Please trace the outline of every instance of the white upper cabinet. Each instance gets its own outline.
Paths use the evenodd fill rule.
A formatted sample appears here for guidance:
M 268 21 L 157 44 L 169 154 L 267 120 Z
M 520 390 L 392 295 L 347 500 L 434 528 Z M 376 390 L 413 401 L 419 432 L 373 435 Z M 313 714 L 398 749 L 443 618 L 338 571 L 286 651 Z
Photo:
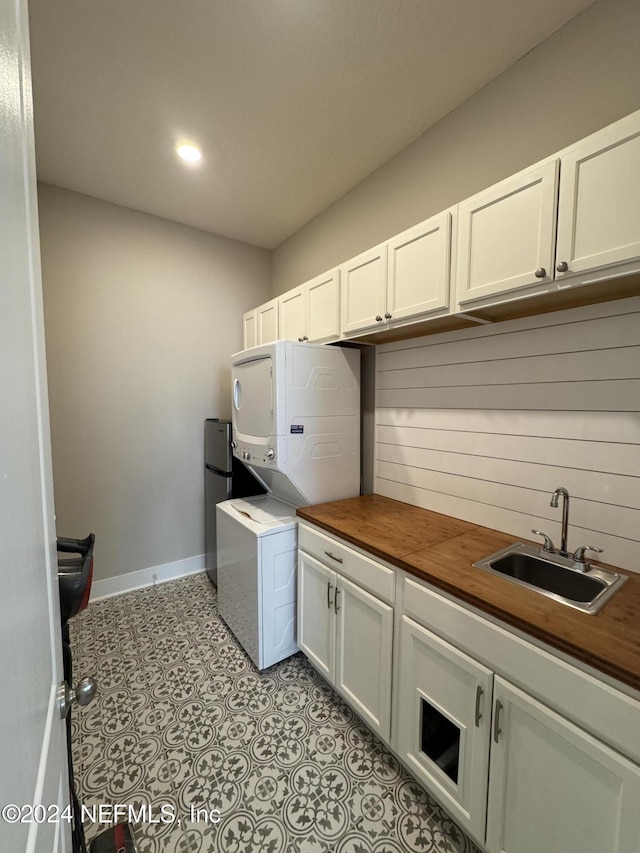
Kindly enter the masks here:
M 396 236 L 386 243 L 356 257 L 342 266 L 342 334 L 346 337 L 378 328 L 385 328 L 396 323 L 448 312 L 451 263 L 451 245 L 455 211 L 448 210 Z
M 451 324 L 470 321 L 475 311 L 482 320 L 519 316 L 531 298 L 547 294 L 535 304 L 534 310 L 553 310 L 557 306 L 637 293 L 636 273 L 640 273 L 640 110 L 569 147 L 344 263 L 340 268 L 319 276 L 284 295 L 258 309 L 255 317 L 257 344 L 280 338 L 326 342 L 367 334 L 372 339 L 392 339 L 395 329 L 415 322 L 420 334 L 427 333 L 428 321 L 433 319 L 432 330 L 446 328 L 445 315 L 451 315 Z M 251 317 L 245 314 L 245 340 L 252 340 Z M 582 285 L 592 285 L 581 297 L 577 288 Z M 556 297 L 552 294 L 574 288 L 575 292 Z M 482 309 L 501 307 L 483 317 Z M 405 329 L 398 329 L 398 337 L 406 336 Z
M 406 231 L 390 240 L 387 246 L 388 256 L 388 274 L 385 319 L 390 322 L 448 310 L 451 257 L 452 224 L 455 211 L 446 211 Z
M 365 252 L 350 260 L 341 267 L 341 302 L 342 334 L 347 337 L 355 333 L 381 325 L 385 323 L 387 271 L 387 248 L 385 243 Z
M 334 269 L 314 278 L 304 285 L 306 293 L 306 334 L 310 341 L 318 343 L 336 340 L 340 337 L 340 273 L 338 269 Z
M 339 270 L 333 269 L 278 297 L 279 337 L 286 340 L 308 341 L 318 343 L 333 341 L 340 337 L 340 307 Z
M 278 316 L 278 301 L 275 299 L 256 308 L 257 328 L 257 344 L 265 344 L 279 339 Z
M 562 151 L 553 158 L 518 174 L 458 204 L 458 238 L 456 272 L 456 311 L 470 310 L 577 285 L 601 282 L 640 270 L 640 112 L 636 112 Z
M 557 191 L 558 187 L 559 159 L 554 159 L 524 171 L 458 204 L 458 234 L 456 276 L 456 292 L 460 310 L 464 310 L 466 304 L 498 294 L 510 293 L 528 288 L 536 291 L 554 289 L 553 274 Z
M 640 257 L 640 113 L 634 113 L 562 152 L 556 263 L 557 280 L 568 279 L 577 274 L 612 265 L 628 262 Z
M 303 285 L 287 292 L 278 298 L 278 313 L 279 335 L 280 339 L 301 341 L 305 338 L 306 332 L 307 295 Z
M 257 312 L 255 308 L 251 311 L 247 312 L 243 315 L 243 349 L 247 349 L 257 345 Z

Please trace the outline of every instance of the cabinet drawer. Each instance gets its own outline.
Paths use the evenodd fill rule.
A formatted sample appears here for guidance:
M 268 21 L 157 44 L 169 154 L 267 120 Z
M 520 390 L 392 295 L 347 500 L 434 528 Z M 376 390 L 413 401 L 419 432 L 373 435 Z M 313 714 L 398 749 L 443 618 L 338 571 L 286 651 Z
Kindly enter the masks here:
M 334 538 L 324 534 L 301 523 L 299 527 L 299 548 L 316 558 L 340 574 L 358 584 L 384 601 L 392 604 L 395 599 L 395 572 Z

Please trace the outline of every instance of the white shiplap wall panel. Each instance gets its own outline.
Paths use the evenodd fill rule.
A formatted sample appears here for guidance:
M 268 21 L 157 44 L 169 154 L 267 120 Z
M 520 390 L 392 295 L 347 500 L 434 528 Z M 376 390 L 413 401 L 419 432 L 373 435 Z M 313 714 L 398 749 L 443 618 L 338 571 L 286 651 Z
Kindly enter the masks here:
M 502 357 L 519 357 L 557 352 L 567 352 L 584 349 L 587 340 L 590 348 L 640 345 L 640 330 L 636 317 L 620 308 L 621 302 L 615 302 L 527 318 L 525 327 L 521 319 L 479 326 L 469 338 L 469 328 L 423 339 L 419 344 L 414 338 L 379 347 L 380 370 L 385 370 L 482 360 L 494 345 L 491 340 L 499 337 Z M 571 329 L 572 324 L 580 324 L 574 333 Z M 629 306 L 635 298 L 623 301 Z M 574 316 L 566 318 L 570 312 Z
M 552 466 L 539 462 L 525 462 L 465 454 L 381 444 L 378 448 L 378 461 L 404 466 L 415 472 L 425 472 L 427 476 L 434 472 L 469 478 L 471 472 L 474 480 L 486 483 L 518 484 L 518 488 L 543 492 L 550 479 L 564 478 L 563 484 L 573 497 L 589 496 L 595 492 L 601 497 L 599 502 L 611 504 L 615 507 L 626 507 L 640 511 L 640 492 L 638 478 L 625 475 L 612 477 L 610 473 L 597 472 L 558 466 Z M 640 512 L 635 522 L 640 526 Z
M 465 432 L 484 432 L 499 435 L 552 437 L 563 439 L 625 443 L 637 448 L 640 432 L 640 417 L 638 413 L 602 412 L 590 411 L 587 418 L 582 411 L 568 412 L 534 410 L 528 411 L 472 410 L 394 409 L 377 409 L 378 423 L 390 426 Z
M 556 438 L 553 442 L 544 437 L 518 434 L 510 435 L 480 431 L 474 432 L 458 431 L 455 451 L 451 451 L 451 437 L 448 430 L 411 427 L 397 427 L 378 425 L 377 430 L 377 439 L 382 454 L 386 445 L 409 452 L 415 447 L 487 457 L 491 459 L 505 459 L 540 464 L 541 459 L 545 460 L 544 464 L 559 467 L 569 467 L 580 470 L 613 473 L 640 478 L 640 456 L 637 445 L 599 441 L 590 441 L 589 454 L 585 453 L 584 439 Z
M 377 398 L 379 407 L 397 408 L 448 408 L 536 410 L 543 406 L 546 410 L 569 411 L 637 411 L 640 399 L 640 379 L 610 380 L 605 381 L 559 382 L 538 382 L 527 381 L 522 384 L 494 385 L 490 383 L 464 386 L 399 389 L 379 389 Z M 491 370 L 491 363 L 486 363 L 487 372 Z
M 570 547 L 588 543 L 607 548 L 604 560 L 640 572 L 640 298 L 635 298 L 380 346 L 377 350 L 376 492 L 531 539 L 530 527 L 539 527 L 559 539 L 560 511 L 549 507 L 550 492 L 562 484 L 571 492 Z
M 630 379 L 637 378 L 640 361 L 640 346 L 532 356 L 525 358 L 499 359 L 398 370 L 380 370 L 378 389 L 419 389 L 441 387 L 453 387 L 497 385 L 527 385 L 529 376 L 532 383 L 549 382 L 578 382 Z

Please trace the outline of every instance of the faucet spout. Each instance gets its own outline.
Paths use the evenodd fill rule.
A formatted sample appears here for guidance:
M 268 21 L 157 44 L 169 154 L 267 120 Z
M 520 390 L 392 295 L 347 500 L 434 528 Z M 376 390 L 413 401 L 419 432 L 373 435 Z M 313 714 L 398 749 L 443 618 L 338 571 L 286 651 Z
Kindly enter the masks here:
M 558 508 L 558 500 L 561 495 L 563 499 L 562 518 L 561 545 L 559 550 L 560 556 L 568 557 L 568 529 L 569 507 L 570 495 L 566 488 L 560 487 L 553 492 L 550 503 L 551 508 Z

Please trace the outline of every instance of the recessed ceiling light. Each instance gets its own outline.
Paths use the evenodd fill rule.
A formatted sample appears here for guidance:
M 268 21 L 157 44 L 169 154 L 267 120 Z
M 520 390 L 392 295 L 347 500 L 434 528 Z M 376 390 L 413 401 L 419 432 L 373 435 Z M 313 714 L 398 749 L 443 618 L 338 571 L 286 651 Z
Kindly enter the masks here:
M 180 158 L 189 163 L 195 163 L 201 160 L 202 154 L 200 148 L 192 144 L 179 144 L 176 148 L 177 153 Z

